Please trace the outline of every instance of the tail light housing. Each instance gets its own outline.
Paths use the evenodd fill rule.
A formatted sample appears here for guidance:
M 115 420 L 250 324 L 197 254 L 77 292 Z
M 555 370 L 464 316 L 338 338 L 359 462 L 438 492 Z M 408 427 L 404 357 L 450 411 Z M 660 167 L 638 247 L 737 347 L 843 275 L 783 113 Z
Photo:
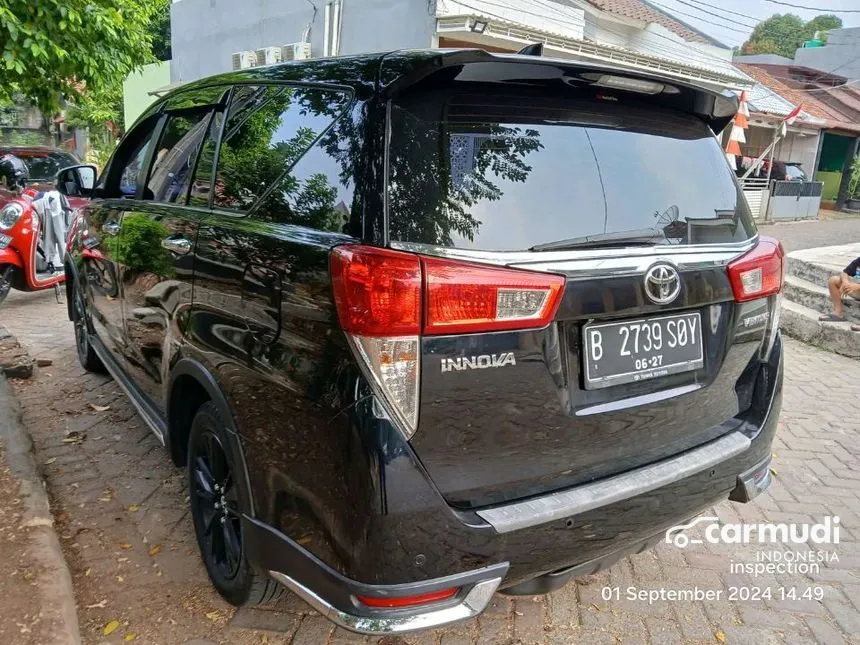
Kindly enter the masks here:
M 335 304 L 340 323 L 377 390 L 384 399 L 408 440 L 417 428 L 418 414 L 421 335 L 438 335 L 543 328 L 552 321 L 560 303 L 565 281 L 563 276 L 422 256 L 411 253 L 360 245 L 344 245 L 332 250 L 330 264 Z
M 739 258 L 730 262 L 727 269 L 736 302 L 743 302 L 778 294 L 783 289 L 785 256 L 781 243 L 774 238 L 762 236 L 755 247 Z

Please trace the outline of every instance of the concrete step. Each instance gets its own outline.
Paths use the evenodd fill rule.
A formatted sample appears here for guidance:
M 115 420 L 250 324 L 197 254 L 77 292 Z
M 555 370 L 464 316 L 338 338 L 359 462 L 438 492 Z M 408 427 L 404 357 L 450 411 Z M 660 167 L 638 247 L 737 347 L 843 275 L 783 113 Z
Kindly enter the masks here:
M 783 291 L 783 298 L 817 311 L 819 314 L 832 312 L 832 304 L 828 290 L 825 283 L 817 283 L 792 275 L 787 275 Z M 848 296 L 848 298 L 843 298 L 843 315 L 849 320 L 860 324 L 860 301 Z
M 860 256 L 860 243 L 805 249 L 788 253 L 787 274 L 795 276 L 826 287 L 827 280 L 830 276 L 838 274 L 854 259 Z
M 819 312 L 810 308 L 783 298 L 780 319 L 780 329 L 787 335 L 802 341 L 845 356 L 860 359 L 860 332 L 851 331 L 849 322 L 838 323 L 818 322 Z

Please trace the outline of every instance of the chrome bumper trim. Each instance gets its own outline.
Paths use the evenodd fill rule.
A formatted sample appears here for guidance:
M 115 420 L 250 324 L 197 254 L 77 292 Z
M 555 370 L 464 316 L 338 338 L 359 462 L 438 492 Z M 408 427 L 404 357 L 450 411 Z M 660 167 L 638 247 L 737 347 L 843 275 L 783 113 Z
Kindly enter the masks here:
M 373 615 L 359 615 L 346 612 L 333 606 L 314 592 L 284 573 L 273 571 L 268 571 L 271 577 L 292 591 L 324 616 L 341 627 L 361 634 L 380 635 L 395 633 L 401 633 L 434 628 L 471 618 L 481 613 L 489 603 L 502 580 L 501 576 L 476 583 L 468 593 L 456 604 L 435 609 L 431 606 L 422 612 L 419 608 L 413 609 L 411 614 L 402 609 L 393 610 L 390 616 L 376 610 Z
M 700 472 L 746 451 L 751 445 L 751 440 L 739 432 L 734 432 L 716 440 L 672 458 L 619 475 L 541 497 L 477 511 L 478 515 L 487 522 L 499 533 L 507 533 L 578 514 L 649 492 Z

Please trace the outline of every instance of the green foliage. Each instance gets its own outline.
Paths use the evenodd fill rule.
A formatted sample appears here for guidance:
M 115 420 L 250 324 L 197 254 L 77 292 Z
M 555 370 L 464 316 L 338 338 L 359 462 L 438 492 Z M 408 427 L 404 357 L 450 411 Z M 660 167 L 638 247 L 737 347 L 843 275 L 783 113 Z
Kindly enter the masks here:
M 848 194 L 849 198 L 860 199 L 860 155 L 856 155 L 852 162 L 850 170 L 850 176 L 848 188 Z
M 0 5 L 0 101 L 9 99 L 13 93 L 18 93 L 49 115 L 59 109 L 61 98 L 78 99 L 84 94 L 97 96 L 116 90 L 131 70 L 152 60 L 153 35 L 149 29 L 154 16 L 160 15 L 170 0 L 4 0 Z
M 117 237 L 109 237 L 104 240 L 105 245 L 117 262 L 125 266 L 128 270 L 155 274 L 160 277 L 171 277 L 174 271 L 169 252 L 162 248 L 162 241 L 170 235 L 170 231 L 165 225 L 145 214 L 128 212 L 123 219 L 122 235 Z
M 33 130 L 13 130 L 4 135 L 0 138 L 4 144 L 9 145 L 33 146 L 50 145 L 51 141 L 50 135 L 43 131 Z
M 151 25 L 150 32 L 153 38 L 152 47 L 152 52 L 155 58 L 160 61 L 169 61 L 172 56 L 171 46 L 170 17 L 170 5 L 165 2 L 163 8 L 155 15 Z
M 822 31 L 842 27 L 841 19 L 833 15 L 820 15 L 807 22 L 792 14 L 775 14 L 757 25 L 747 41 L 742 46 L 740 51 L 744 54 L 777 54 L 793 59 L 796 50 L 806 41 L 812 39 L 816 31 Z

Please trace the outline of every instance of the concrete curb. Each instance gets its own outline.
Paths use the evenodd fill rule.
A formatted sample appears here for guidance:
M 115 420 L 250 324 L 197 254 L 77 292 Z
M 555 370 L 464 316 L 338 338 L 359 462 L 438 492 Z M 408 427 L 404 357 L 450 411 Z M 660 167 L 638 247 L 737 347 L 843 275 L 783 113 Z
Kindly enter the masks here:
M 20 495 L 24 503 L 24 525 L 30 528 L 31 552 L 43 569 L 39 576 L 38 587 L 41 598 L 41 608 L 44 624 L 51 632 L 49 642 L 56 645 L 80 645 L 81 641 L 72 581 L 55 529 L 44 482 L 37 465 L 32 439 L 22 424 L 20 408 L 10 386 L 4 377 L 0 374 L 0 436 L 6 443 L 8 465 L 13 475 L 20 483 Z

